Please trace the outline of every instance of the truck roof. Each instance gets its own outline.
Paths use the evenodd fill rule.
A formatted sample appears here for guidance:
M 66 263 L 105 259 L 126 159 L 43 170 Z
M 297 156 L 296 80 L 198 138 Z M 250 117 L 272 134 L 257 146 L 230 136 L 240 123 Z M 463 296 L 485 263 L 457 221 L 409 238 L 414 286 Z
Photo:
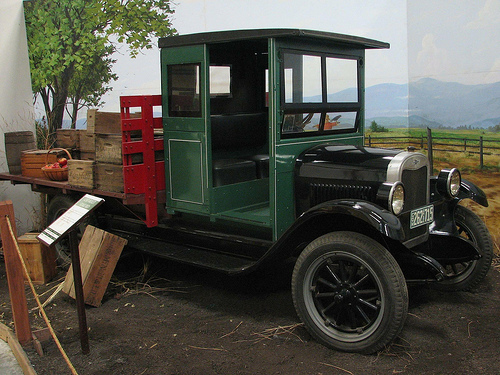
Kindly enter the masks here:
M 382 49 L 389 48 L 390 44 L 385 42 L 354 36 L 328 32 L 320 31 L 297 29 L 253 29 L 207 32 L 166 37 L 159 39 L 159 48 L 178 47 L 192 45 L 221 43 L 248 40 L 261 40 L 271 38 L 279 38 L 293 40 L 311 40 L 320 41 L 331 44 L 339 44 L 346 45 L 353 48 L 374 49 Z

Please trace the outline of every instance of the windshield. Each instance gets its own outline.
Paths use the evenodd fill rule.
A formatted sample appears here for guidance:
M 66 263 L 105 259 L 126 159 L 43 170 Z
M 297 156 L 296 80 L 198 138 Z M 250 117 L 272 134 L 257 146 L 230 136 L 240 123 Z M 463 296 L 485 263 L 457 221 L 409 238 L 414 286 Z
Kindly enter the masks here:
M 282 136 L 291 137 L 313 135 L 328 133 L 356 131 L 360 102 L 358 79 L 358 58 L 352 58 L 307 54 L 295 52 L 287 52 L 283 54 L 282 85 L 282 107 L 284 111 L 282 126 Z

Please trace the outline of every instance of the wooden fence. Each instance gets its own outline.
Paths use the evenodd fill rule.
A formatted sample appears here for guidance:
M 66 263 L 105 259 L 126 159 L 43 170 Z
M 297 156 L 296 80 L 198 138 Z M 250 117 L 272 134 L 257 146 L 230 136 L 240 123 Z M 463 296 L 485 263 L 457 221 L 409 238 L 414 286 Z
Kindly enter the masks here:
M 415 136 L 389 137 L 367 135 L 365 138 L 365 146 L 389 147 L 400 148 L 413 147 L 428 151 L 429 158 L 432 164 L 434 152 L 466 152 L 470 154 L 475 154 L 479 155 L 480 169 L 484 167 L 484 155 L 500 156 L 500 140 L 486 140 L 482 135 L 477 138 L 453 137 L 436 137 L 432 135 L 432 131 L 428 128 L 427 135 Z

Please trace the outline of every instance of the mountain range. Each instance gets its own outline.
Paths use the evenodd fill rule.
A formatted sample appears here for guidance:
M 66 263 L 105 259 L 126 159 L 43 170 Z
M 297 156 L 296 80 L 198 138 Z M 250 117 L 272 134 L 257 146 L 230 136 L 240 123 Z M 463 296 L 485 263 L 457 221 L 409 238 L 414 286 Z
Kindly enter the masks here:
M 469 126 L 473 128 L 486 128 L 500 124 L 500 82 L 489 84 L 467 85 L 454 82 L 445 82 L 429 78 L 425 78 L 408 84 L 394 84 L 390 83 L 371 86 L 366 89 L 365 97 L 366 107 L 366 121 L 369 123 L 374 120 L 380 125 L 390 127 L 401 127 L 409 123 L 410 127 L 432 127 L 430 128 Z M 409 114 L 407 121 L 405 113 Z
M 447 127 L 455 128 L 461 126 L 476 128 L 487 128 L 500 124 L 500 82 L 489 84 L 467 85 L 454 82 L 445 82 L 429 78 L 425 78 L 408 84 L 385 83 L 367 87 L 365 91 L 365 103 L 366 109 L 365 122 L 369 125 L 372 121 L 376 121 L 378 125 L 386 127 L 428 127 L 432 128 Z M 353 89 L 348 89 L 329 96 L 330 101 L 344 101 L 348 98 L 353 98 Z M 86 119 L 80 119 L 77 123 L 77 128 L 86 128 Z M 62 125 L 69 128 L 69 122 Z

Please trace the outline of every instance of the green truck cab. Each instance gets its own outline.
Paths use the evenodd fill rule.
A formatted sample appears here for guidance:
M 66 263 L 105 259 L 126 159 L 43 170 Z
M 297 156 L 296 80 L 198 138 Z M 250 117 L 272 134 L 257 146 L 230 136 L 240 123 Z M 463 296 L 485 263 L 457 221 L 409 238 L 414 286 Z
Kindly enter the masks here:
M 170 259 L 236 275 L 247 273 L 263 267 L 273 267 L 291 259 L 295 263 L 291 283 L 293 301 L 299 317 L 313 337 L 326 346 L 343 351 L 370 353 L 380 350 L 393 341 L 402 329 L 408 310 L 408 284 L 426 283 L 447 291 L 471 289 L 477 286 L 489 271 L 493 254 L 493 245 L 486 226 L 474 213 L 458 204 L 462 199 L 470 199 L 484 206 L 488 205 L 485 195 L 476 185 L 462 179 L 457 168 L 444 169 L 434 176 L 426 156 L 411 149 L 402 151 L 364 147 L 365 50 L 389 48 L 387 43 L 351 36 L 315 31 L 288 29 L 269 29 L 214 32 L 160 38 L 162 91 L 161 97 L 164 157 L 164 185 L 158 218 L 146 225 L 128 210 L 114 209 L 112 196 L 100 221 L 103 228 L 128 238 L 129 246 Z M 64 207 L 53 203 L 50 216 L 56 217 Z M 163 178 L 163 173 L 155 173 L 153 178 Z
M 483 279 L 490 267 L 493 249 L 488 230 L 475 214 L 457 204 L 467 197 L 487 207 L 486 197 L 479 188 L 462 179 L 457 169 L 444 170 L 432 178 L 427 156 L 413 151 L 384 150 L 364 147 L 365 50 L 390 47 L 387 43 L 356 37 L 315 31 L 273 29 L 217 32 L 161 38 L 162 104 L 165 150 L 166 208 L 171 217 L 166 225 L 181 241 L 175 244 L 193 255 L 174 255 L 170 257 L 235 274 L 248 272 L 262 265 L 294 258 L 296 262 L 292 280 L 292 294 L 297 313 L 314 338 L 335 349 L 359 352 L 375 352 L 394 340 L 404 324 L 408 304 L 407 283 L 432 283 L 445 290 L 471 289 Z

